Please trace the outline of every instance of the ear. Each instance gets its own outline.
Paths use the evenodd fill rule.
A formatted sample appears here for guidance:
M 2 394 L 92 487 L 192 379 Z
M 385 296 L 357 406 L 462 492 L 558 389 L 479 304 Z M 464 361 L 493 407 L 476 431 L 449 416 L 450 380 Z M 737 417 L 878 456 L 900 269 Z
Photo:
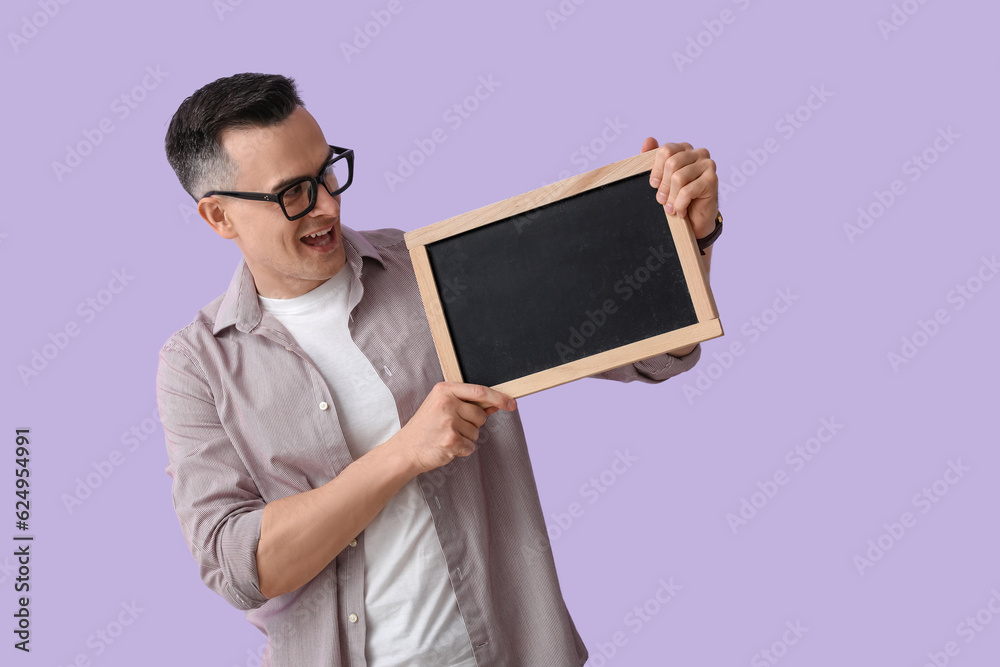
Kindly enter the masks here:
M 229 239 L 235 239 L 238 235 L 232 223 L 228 218 L 221 201 L 217 197 L 211 196 L 201 199 L 198 203 L 198 213 L 213 229 L 217 233 L 224 238 Z

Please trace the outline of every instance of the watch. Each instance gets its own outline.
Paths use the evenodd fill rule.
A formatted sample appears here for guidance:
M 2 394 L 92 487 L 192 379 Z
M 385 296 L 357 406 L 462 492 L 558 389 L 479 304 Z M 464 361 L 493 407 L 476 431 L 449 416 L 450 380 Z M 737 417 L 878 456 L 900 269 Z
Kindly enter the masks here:
M 711 233 L 704 237 L 696 240 L 702 256 L 706 254 L 704 250 L 713 244 L 717 238 L 721 235 L 723 226 L 723 218 L 720 210 L 717 214 L 715 221 L 715 227 Z

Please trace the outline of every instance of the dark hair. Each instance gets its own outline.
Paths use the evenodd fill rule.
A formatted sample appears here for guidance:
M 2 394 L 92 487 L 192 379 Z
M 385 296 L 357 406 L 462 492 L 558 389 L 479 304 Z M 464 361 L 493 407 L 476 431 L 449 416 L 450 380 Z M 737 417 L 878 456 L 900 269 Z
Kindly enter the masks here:
M 221 135 L 228 129 L 267 127 L 278 124 L 288 118 L 298 105 L 304 107 L 293 78 L 255 73 L 242 73 L 218 79 L 204 86 L 183 101 L 171 119 L 165 139 L 166 155 L 182 186 L 197 201 L 208 190 L 231 188 L 236 176 L 236 164 L 220 142 Z

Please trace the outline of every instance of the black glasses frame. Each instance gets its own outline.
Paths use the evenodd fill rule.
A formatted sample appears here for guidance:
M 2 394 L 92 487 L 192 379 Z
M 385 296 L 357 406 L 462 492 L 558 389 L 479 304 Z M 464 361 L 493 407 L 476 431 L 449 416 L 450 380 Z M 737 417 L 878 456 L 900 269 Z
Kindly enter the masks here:
M 314 209 L 317 199 L 319 186 L 321 183 L 331 197 L 336 196 L 348 188 L 353 180 L 353 173 L 354 151 L 351 149 L 328 145 L 336 155 L 325 163 L 316 177 L 309 176 L 299 179 L 283 188 L 278 193 L 261 193 L 230 191 L 210 191 L 204 194 L 202 198 L 214 195 L 228 196 L 243 199 L 278 203 L 287 220 L 294 221 L 306 215 Z M 302 212 L 294 216 L 290 216 L 285 208 L 283 201 L 284 194 L 292 188 L 300 185 L 305 182 L 309 182 L 311 186 L 309 204 Z M 342 159 L 347 161 L 348 167 L 348 181 L 335 190 L 331 191 L 323 179 L 324 172 L 333 164 Z

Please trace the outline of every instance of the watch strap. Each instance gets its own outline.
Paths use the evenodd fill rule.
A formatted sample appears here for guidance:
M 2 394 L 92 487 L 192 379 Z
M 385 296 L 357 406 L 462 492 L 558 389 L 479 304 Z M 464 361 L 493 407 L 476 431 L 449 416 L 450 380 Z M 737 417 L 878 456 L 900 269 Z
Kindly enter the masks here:
M 723 218 L 720 210 L 717 214 L 715 221 L 715 227 L 711 233 L 704 237 L 697 240 L 698 245 L 701 255 L 705 255 L 705 249 L 712 245 L 721 234 L 723 226 Z

